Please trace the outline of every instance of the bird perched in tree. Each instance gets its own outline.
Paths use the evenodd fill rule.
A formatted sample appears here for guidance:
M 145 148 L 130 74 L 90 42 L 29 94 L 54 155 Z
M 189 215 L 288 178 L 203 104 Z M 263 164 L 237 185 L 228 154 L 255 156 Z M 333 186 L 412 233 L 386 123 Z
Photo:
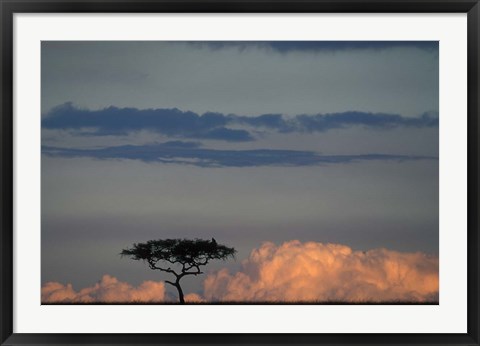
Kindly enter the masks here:
M 212 240 L 211 240 L 214 245 L 218 245 L 217 244 L 216 240 L 212 237 Z

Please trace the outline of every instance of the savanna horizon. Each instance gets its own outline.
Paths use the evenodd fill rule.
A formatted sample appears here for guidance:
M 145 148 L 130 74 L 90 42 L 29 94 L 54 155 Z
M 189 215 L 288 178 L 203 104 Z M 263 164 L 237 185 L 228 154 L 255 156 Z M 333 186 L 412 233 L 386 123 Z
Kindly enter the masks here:
M 241 270 L 231 273 L 225 268 L 205 274 L 203 278 L 195 278 L 203 281 L 203 292 L 185 292 L 185 304 L 236 305 L 250 304 L 257 305 L 286 304 L 365 305 L 387 305 L 418 304 L 433 305 L 438 304 L 438 257 L 418 252 L 412 253 L 395 251 L 384 249 L 374 249 L 366 251 L 355 251 L 346 245 L 311 242 L 302 243 L 296 239 L 277 245 L 267 241 L 251 251 L 249 258 L 243 260 Z M 168 279 L 165 273 L 158 273 L 159 281 L 147 280 L 136 287 L 107 274 L 93 286 L 75 290 L 72 285 L 55 282 L 47 282 L 42 287 L 42 304 L 49 305 L 114 305 L 147 304 L 153 305 L 178 304 L 178 300 L 172 292 L 168 292 L 164 281 Z

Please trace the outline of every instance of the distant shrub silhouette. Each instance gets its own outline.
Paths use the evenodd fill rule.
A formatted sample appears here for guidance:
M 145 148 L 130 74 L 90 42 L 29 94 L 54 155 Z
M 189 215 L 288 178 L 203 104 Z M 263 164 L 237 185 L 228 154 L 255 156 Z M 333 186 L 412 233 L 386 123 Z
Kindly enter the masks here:
M 152 270 L 158 270 L 175 275 L 175 282 L 166 280 L 164 281 L 177 289 L 180 303 L 185 304 L 183 291 L 180 284 L 180 280 L 185 276 L 203 274 L 199 267 L 207 265 L 209 261 L 218 259 L 225 260 L 230 257 L 234 258 L 236 250 L 227 246 L 218 244 L 214 238 L 210 240 L 196 239 L 171 239 L 151 240 L 144 243 L 133 244 L 132 248 L 122 250 L 121 255 L 130 257 L 134 260 L 142 260 L 146 262 Z M 174 270 L 169 264 L 178 266 Z

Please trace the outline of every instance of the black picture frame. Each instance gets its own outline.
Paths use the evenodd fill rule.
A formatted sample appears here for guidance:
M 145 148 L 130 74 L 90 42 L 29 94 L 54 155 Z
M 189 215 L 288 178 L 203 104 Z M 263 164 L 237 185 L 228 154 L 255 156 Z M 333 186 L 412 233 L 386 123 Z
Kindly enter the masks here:
M 478 0 L 399 0 L 395 1 L 379 0 L 360 1 L 354 0 L 190 0 L 124 0 L 118 1 L 100 0 L 45 0 L 27 1 L 0 0 L 1 18 L 1 125 L 0 129 L 1 145 L 0 157 L 1 195 L 1 292 L 0 299 L 1 313 L 0 338 L 2 345 L 115 345 L 154 345 L 245 344 L 249 345 L 286 344 L 296 345 L 309 344 L 351 345 L 360 344 L 431 345 L 479 345 L 479 254 L 480 250 L 478 233 L 479 229 L 478 197 L 479 193 L 479 112 L 479 26 L 480 5 Z M 14 38 L 13 17 L 15 13 L 111 13 L 141 13 L 145 12 L 242 13 L 300 13 L 304 12 L 343 13 L 432 13 L 451 12 L 468 14 L 468 193 L 468 314 L 467 318 L 468 330 L 466 334 L 257 334 L 61 334 L 23 334 L 13 333 L 14 312 L 13 307 L 13 234 L 14 230 L 13 217 L 14 148 L 13 139 L 13 43 Z

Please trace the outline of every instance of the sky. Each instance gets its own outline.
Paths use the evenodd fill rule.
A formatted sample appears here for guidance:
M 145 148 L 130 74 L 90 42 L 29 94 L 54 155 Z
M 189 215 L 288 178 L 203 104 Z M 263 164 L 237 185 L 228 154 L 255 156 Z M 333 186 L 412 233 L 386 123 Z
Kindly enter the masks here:
M 162 300 L 175 299 L 176 292 L 162 283 L 169 276 L 150 269 L 143 263 L 119 257 L 121 250 L 135 243 L 164 238 L 212 238 L 237 250 L 236 260 L 210 263 L 203 276 L 185 278 L 184 290 L 191 301 L 216 300 L 373 300 L 377 299 L 438 300 L 438 161 L 439 155 L 438 42 L 301 41 L 237 42 L 43 41 L 42 46 L 42 301 L 69 301 Z

